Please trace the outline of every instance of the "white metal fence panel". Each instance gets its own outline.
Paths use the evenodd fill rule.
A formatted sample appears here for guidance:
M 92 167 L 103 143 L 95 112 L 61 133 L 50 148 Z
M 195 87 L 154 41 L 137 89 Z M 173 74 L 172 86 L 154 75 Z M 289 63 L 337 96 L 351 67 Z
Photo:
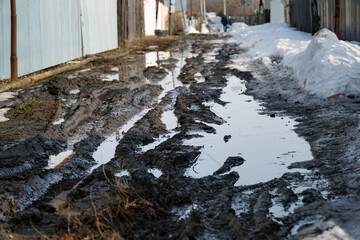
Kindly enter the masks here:
M 144 15 L 145 31 L 145 35 L 148 36 L 155 35 L 156 21 L 156 1 L 152 0 L 144 0 Z
M 81 9 L 83 29 L 83 34 L 84 54 L 93 54 L 117 48 L 118 47 L 117 20 L 117 0 L 81 0 Z
M 43 69 L 62 63 L 81 56 L 80 11 L 78 1 L 70 0 L 16 0 L 17 12 L 17 31 L 18 37 L 17 41 L 18 55 L 18 66 L 19 76 L 21 76 Z M 9 1 L 1 0 L 1 21 L 0 26 L 1 32 L 0 71 L 0 79 L 10 78 L 10 12 Z
M 10 28 L 7 26 L 10 26 L 10 1 L 2 0 L 0 0 L 0 80 L 3 79 L 8 78 L 10 75 Z

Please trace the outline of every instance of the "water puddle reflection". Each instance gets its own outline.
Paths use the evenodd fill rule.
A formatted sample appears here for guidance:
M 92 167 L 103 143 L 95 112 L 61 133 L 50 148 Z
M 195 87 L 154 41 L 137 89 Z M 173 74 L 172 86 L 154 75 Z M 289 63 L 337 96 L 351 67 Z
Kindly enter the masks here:
M 150 173 L 154 175 L 154 177 L 158 178 L 163 174 L 162 171 L 156 168 L 150 168 L 149 170 L 148 168 L 148 173 Z
M 245 159 L 245 163 L 241 166 L 232 168 L 232 171 L 238 171 L 240 178 L 236 185 L 249 185 L 261 182 L 265 182 L 277 177 L 281 177 L 286 172 L 296 172 L 300 170 L 291 170 L 287 168 L 291 163 L 313 159 L 309 144 L 301 138 L 293 131 L 295 124 L 294 120 L 287 117 L 278 117 L 272 118 L 268 116 L 259 114 L 260 104 L 251 97 L 240 93 L 246 90 L 244 82 L 235 77 L 228 77 L 228 84 L 223 90 L 221 100 L 229 103 L 224 107 L 215 103 L 208 103 L 211 107 L 212 111 L 228 122 L 222 125 L 208 124 L 216 129 L 217 134 L 200 133 L 205 137 L 188 140 L 183 143 L 187 145 L 203 146 L 202 152 L 196 164 L 186 172 L 187 176 L 199 178 L 212 174 L 222 166 L 226 159 L 230 156 L 241 156 Z M 231 135 L 231 137 L 228 142 L 224 142 L 224 136 Z
M 168 133 L 162 135 L 154 141 L 154 142 L 147 145 L 144 145 L 140 150 L 140 152 L 146 152 L 150 150 L 154 149 L 162 143 L 171 138 L 177 133 L 175 130 L 178 126 L 178 120 L 176 116 L 175 115 L 173 110 L 170 110 L 163 112 L 161 120 L 165 125 L 168 132 Z
M 115 174 L 116 177 L 119 177 L 130 176 L 130 173 L 126 170 L 121 170 L 120 172 Z
M 118 81 L 120 80 L 119 74 L 118 73 L 114 73 L 112 74 L 101 74 L 100 76 L 101 80 L 105 82 Z
M 90 173 L 95 169 L 100 166 L 109 162 L 115 155 L 116 148 L 125 133 L 131 129 L 137 121 L 141 119 L 150 109 L 146 109 L 136 115 L 112 135 L 106 138 L 99 146 L 92 156 L 95 161 L 96 161 L 96 165 L 94 166 L 90 169 Z

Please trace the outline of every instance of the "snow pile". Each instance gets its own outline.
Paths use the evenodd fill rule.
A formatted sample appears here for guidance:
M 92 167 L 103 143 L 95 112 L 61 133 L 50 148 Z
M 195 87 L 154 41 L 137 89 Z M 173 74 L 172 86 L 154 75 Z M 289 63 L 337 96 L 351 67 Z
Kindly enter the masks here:
M 192 26 L 188 26 L 184 31 L 185 34 L 197 34 L 200 32 L 198 31 Z
M 206 23 L 204 23 L 202 24 L 201 33 L 204 34 L 208 34 L 209 32 L 209 30 Z
M 347 42 L 338 40 L 335 34 L 325 29 L 318 32 L 314 37 L 309 34 L 291 28 L 286 24 L 267 24 L 256 26 L 248 26 L 242 23 L 237 23 L 232 26 L 231 36 L 233 35 L 232 39 L 239 43 L 242 47 L 249 48 L 248 54 L 254 61 L 260 60 L 270 69 L 274 60 L 281 62 L 283 66 L 292 69 L 300 85 L 309 91 L 321 97 L 327 97 L 339 93 L 355 97 L 360 96 L 360 47 L 354 44 Z
M 360 97 L 360 47 L 350 43 L 338 40 L 337 36 L 332 32 L 326 29 L 321 29 L 314 37 L 305 51 L 300 53 L 295 61 L 288 63 L 294 70 L 295 75 L 300 82 L 304 84 L 304 88 L 308 90 L 314 90 L 324 97 L 340 93 L 353 97 Z

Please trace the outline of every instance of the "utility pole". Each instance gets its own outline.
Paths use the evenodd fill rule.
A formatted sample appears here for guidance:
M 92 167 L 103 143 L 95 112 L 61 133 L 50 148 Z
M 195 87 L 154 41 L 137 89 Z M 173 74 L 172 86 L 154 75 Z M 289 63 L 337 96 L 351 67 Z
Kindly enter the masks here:
M 206 20 L 206 0 L 204 0 L 203 9 L 204 7 L 204 17 Z
M 169 16 L 168 31 L 169 35 L 171 35 L 171 30 L 172 14 L 172 10 L 173 10 L 172 8 L 173 4 L 172 4 L 174 0 L 169 0 Z
M 13 81 L 17 81 L 18 79 L 18 68 L 17 49 L 17 24 L 16 5 L 16 1 L 14 0 L 10 0 L 11 14 L 11 78 Z
M 223 0 L 224 6 L 224 16 L 228 15 L 227 14 L 226 4 L 226 0 Z

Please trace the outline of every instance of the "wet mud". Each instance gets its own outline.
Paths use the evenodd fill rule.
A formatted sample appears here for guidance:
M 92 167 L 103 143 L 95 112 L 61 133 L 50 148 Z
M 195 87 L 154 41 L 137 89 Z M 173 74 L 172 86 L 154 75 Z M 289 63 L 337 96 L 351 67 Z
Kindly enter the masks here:
M 0 122 L 0 239 L 207 239 L 304 239 L 322 234 L 344 234 L 355 239 L 360 237 L 357 223 L 360 218 L 358 204 L 359 199 L 358 158 L 358 102 L 345 99 L 325 101 L 302 92 L 290 75 L 271 72 L 256 63 L 251 70 L 241 71 L 231 66 L 232 58 L 241 56 L 247 50 L 223 41 L 212 41 L 217 37 L 210 35 L 200 35 L 180 40 L 164 49 L 155 51 L 144 48 L 124 58 L 98 61 L 80 70 L 58 76 L 40 85 L 17 91 L 17 96 L 0 102 L 0 107 L 12 108 L 4 115 L 10 120 Z M 260 101 L 262 108 L 259 113 L 271 119 L 290 117 L 298 122 L 294 131 L 310 144 L 313 159 L 288 164 L 288 171 L 268 181 L 247 185 L 236 184 L 243 177 L 237 170 L 253 160 L 230 153 L 216 169 L 205 176 L 196 178 L 188 175 L 189 170 L 195 172 L 204 152 L 204 146 L 187 144 L 191 140 L 206 141 L 206 133 L 215 136 L 224 144 L 230 144 L 238 138 L 234 133 L 218 134 L 217 127 L 230 124 L 229 119 L 215 111 L 214 105 L 226 108 L 231 104 L 223 99 L 224 89 L 230 84 L 229 77 L 243 83 L 246 89 L 234 89 L 248 97 L 245 102 Z M 110 150 L 104 145 L 109 144 L 114 148 L 105 161 L 95 154 L 103 145 L 105 150 L 101 158 Z M 51 157 L 62 156 L 54 166 L 49 164 Z M 296 153 L 289 148 L 283 157 L 290 157 Z M 156 56 L 152 60 L 145 56 Z M 255 169 L 253 175 L 260 174 Z

